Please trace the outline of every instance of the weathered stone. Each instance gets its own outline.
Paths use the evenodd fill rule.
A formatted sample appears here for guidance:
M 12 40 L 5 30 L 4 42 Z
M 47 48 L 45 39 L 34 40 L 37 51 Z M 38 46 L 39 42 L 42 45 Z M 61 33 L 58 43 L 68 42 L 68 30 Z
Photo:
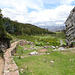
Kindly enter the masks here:
M 48 48 L 48 46 L 44 46 L 43 48 Z
M 64 45 L 63 44 L 62 40 L 60 40 L 60 46 Z
M 46 53 L 49 55 L 51 53 Z
M 55 49 L 55 46 L 51 46 L 51 48 Z
M 54 63 L 53 59 L 52 61 L 49 62 Z
M 58 50 L 66 50 L 62 47 L 59 47 Z
M 65 20 L 66 30 L 66 40 L 65 40 L 68 46 L 73 46 L 73 45 L 75 42 L 75 6 L 70 13 L 70 14 L 66 21 Z
M 10 42 L 8 41 L 0 41 L 0 51 L 2 51 L 10 47 Z
M 55 47 L 58 48 L 58 46 Z
M 38 52 L 34 51 L 29 54 L 31 55 L 40 54 Z

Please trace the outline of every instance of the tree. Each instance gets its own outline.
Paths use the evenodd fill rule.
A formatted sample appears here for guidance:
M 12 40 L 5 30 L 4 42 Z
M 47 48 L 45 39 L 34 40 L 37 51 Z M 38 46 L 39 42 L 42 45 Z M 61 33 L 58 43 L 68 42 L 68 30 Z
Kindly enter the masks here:
M 2 22 L 2 16 L 3 16 L 1 12 L 2 10 L 0 8 L 0 26 Z
M 7 33 L 4 27 L 3 28 L 2 18 L 3 20 L 2 16 L 3 16 L 1 12 L 1 8 L 0 11 L 0 41 L 4 40 L 2 41 L 7 40 L 5 41 L 13 39 L 7 34 Z
M 1 11 L 2 11 L 0 8 L 0 19 L 1 19 L 3 15 L 2 15 Z

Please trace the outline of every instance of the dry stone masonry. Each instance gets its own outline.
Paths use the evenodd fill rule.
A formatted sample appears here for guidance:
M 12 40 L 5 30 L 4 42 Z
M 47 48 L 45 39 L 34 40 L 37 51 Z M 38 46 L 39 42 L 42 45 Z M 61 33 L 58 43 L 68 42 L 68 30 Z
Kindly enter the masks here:
M 0 41 L 0 51 L 3 51 L 10 47 L 10 41 L 9 40 L 7 41 Z
M 5 65 L 4 68 L 4 74 L 2 75 L 19 75 L 18 67 L 17 66 L 13 59 L 12 54 L 12 53 L 15 49 L 16 48 L 18 43 L 19 43 L 19 41 L 15 41 L 17 42 L 12 43 L 10 48 L 6 50 L 6 52 L 4 54 Z
M 75 46 L 75 6 L 71 11 L 69 16 L 65 22 L 66 28 L 66 40 L 65 40 L 68 46 Z

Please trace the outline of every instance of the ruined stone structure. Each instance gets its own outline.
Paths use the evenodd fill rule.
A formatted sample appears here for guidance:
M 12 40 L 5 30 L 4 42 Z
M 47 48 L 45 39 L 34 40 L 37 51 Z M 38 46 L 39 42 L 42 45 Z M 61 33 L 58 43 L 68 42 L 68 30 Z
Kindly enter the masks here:
M 2 16 L 3 16 L 1 12 L 1 8 L 0 10 L 0 51 L 4 51 L 6 49 L 10 47 L 10 41 L 12 38 L 8 35 L 7 34 L 7 33 L 4 28 L 2 24 Z
M 65 22 L 66 28 L 66 40 L 65 40 L 68 46 L 75 46 L 75 6 L 71 11 L 69 16 Z
M 10 40 L 4 41 L 5 40 L 0 40 L 0 51 L 6 50 L 6 49 L 10 47 Z

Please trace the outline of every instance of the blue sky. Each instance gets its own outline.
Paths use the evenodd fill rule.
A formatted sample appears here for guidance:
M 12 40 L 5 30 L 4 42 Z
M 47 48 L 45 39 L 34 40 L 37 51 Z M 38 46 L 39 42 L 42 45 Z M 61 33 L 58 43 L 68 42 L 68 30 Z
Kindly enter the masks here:
M 19 22 L 25 23 L 29 23 L 34 24 L 38 26 L 42 26 L 40 25 L 44 26 L 49 25 L 47 26 L 56 25 L 64 25 L 64 23 L 70 13 L 70 11 L 74 8 L 75 4 L 75 0 L 0 0 L 0 7 L 2 10 L 2 15 L 3 13 L 4 17 L 8 17 L 13 20 L 17 20 Z

